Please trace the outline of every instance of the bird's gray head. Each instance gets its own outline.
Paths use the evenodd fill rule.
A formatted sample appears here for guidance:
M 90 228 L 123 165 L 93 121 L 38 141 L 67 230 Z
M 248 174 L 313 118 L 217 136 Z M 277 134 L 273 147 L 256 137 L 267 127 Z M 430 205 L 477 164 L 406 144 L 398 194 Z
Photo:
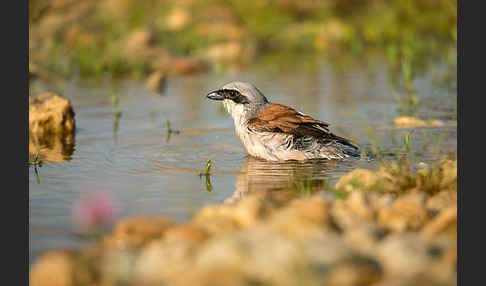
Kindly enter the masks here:
M 260 90 L 259 90 L 252 84 L 244 82 L 230 82 L 221 87 L 219 90 L 213 91 L 207 94 L 207 98 L 214 100 L 223 101 L 224 106 L 235 121 L 245 120 L 248 119 L 260 111 L 262 107 L 269 103 L 267 99 Z

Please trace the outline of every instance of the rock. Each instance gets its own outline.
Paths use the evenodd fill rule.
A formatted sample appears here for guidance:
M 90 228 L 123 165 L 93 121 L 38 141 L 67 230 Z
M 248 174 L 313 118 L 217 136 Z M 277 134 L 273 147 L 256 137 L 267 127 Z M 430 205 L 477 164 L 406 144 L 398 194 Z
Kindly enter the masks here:
M 255 196 L 250 196 L 245 200 L 242 201 L 235 206 L 228 208 L 233 208 L 232 215 L 235 220 L 241 227 L 246 228 L 253 226 L 272 214 L 274 210 L 270 203 L 266 200 L 260 195 L 253 195 Z
M 395 200 L 397 196 L 393 194 L 389 193 L 369 192 L 366 193 L 368 203 L 375 214 L 375 218 L 376 220 L 376 215 L 379 211 L 380 210 L 388 207 L 392 205 L 392 204 Z
M 449 207 L 443 210 L 432 220 L 423 228 L 423 233 L 427 236 L 431 236 L 436 235 L 440 233 L 446 233 L 450 235 L 454 238 L 458 237 L 457 236 L 457 205 L 450 205 Z
M 134 217 L 130 218 L 124 219 L 117 223 L 112 234 L 104 238 L 104 243 L 112 247 L 125 248 L 136 248 L 141 246 L 151 240 L 162 237 L 167 230 L 176 225 L 177 224 L 173 221 L 164 217 Z
M 344 200 L 336 200 L 331 209 L 331 214 L 336 225 L 343 229 L 350 229 L 363 223 L 368 222 L 372 220 L 374 216 L 374 212 L 370 205 L 367 197 L 364 192 L 353 192 Z
M 264 218 L 272 213 L 272 208 L 269 202 L 265 201 L 262 196 L 255 194 L 256 195 L 249 196 L 235 205 L 212 206 L 208 206 L 202 209 L 195 217 L 194 222 L 199 226 L 214 234 L 243 228 L 247 228 L 255 225 Z
M 373 255 L 377 248 L 379 244 L 389 232 L 384 228 L 373 222 L 361 224 L 348 230 L 343 234 L 345 242 L 351 247 L 355 250 L 363 254 Z
M 44 92 L 35 97 L 29 97 L 29 135 L 40 139 L 54 135 L 58 135 L 62 136 L 74 133 L 75 127 L 75 122 L 74 118 L 75 114 L 69 100 L 53 92 Z
M 193 267 L 196 247 L 190 243 L 189 244 L 185 241 L 166 241 L 158 239 L 151 242 L 143 248 L 140 255 L 135 264 L 135 277 L 136 285 L 150 285 L 171 284 L 180 277 L 182 273 L 189 273 L 195 268 Z
M 457 205 L 457 192 L 458 191 L 455 190 L 451 191 L 443 191 L 429 198 L 426 203 L 426 208 L 431 211 L 438 212 L 452 205 L 455 206 Z
M 414 171 L 409 168 L 394 163 L 381 167 L 375 171 L 356 169 L 340 178 L 336 186 L 337 190 L 343 192 L 365 191 L 369 192 L 392 193 L 400 194 L 414 190 L 423 191 L 428 194 L 434 194 L 441 191 L 457 189 L 457 161 L 444 160 L 437 166 L 431 167 L 425 166 L 417 171 Z
M 210 234 L 203 229 L 196 226 L 188 225 L 183 225 L 181 226 L 176 226 L 168 230 L 165 234 L 164 239 L 167 243 L 182 242 L 190 244 L 198 245 L 206 241 L 210 238 Z
M 427 212 L 425 208 L 425 195 L 422 193 L 409 193 L 411 194 L 404 195 L 398 198 L 391 206 L 381 209 L 378 214 L 378 223 L 383 226 L 394 231 L 402 232 L 406 230 L 417 230 L 424 225 L 428 218 Z
M 303 246 L 305 255 L 309 260 L 313 269 L 318 273 L 315 274 L 324 274 L 331 266 L 353 258 L 356 254 L 350 246 L 346 243 L 342 237 L 342 235 L 335 232 L 322 232 L 318 235 L 303 237 L 298 240 L 299 244 Z
M 215 206 L 207 206 L 200 210 L 196 215 L 192 221 L 192 223 L 198 227 L 203 229 L 212 235 L 220 235 L 223 233 L 231 232 L 239 229 L 240 227 L 239 225 L 231 216 L 221 215 L 221 211 Z
M 289 205 L 281 209 L 270 218 L 262 222 L 271 230 L 288 236 L 297 237 L 310 237 L 321 234 L 324 230 L 324 232 L 334 231 L 330 224 L 330 219 L 328 202 L 323 197 L 318 195 L 292 201 Z
M 57 252 L 46 252 L 40 256 L 30 270 L 30 285 L 35 286 L 49 285 L 56 286 L 67 286 L 74 285 L 73 276 L 73 266 L 72 264 L 73 254 L 66 251 L 59 251 Z
M 102 267 L 108 262 L 109 264 L 111 260 L 105 261 L 105 257 L 106 249 L 102 245 L 98 244 L 89 244 L 80 251 L 77 251 L 73 257 L 72 262 L 73 267 L 73 271 L 74 285 L 95 285 L 100 281 L 100 277 L 106 274 L 102 272 L 107 268 Z
M 232 285 L 236 286 L 259 285 L 263 285 L 253 278 L 248 276 L 241 272 L 239 268 L 235 267 L 230 267 L 223 265 L 202 270 L 198 269 L 194 271 L 188 271 L 186 275 L 182 275 L 170 285 L 183 286 L 187 285 L 198 286 L 223 286 Z
M 444 190 L 449 190 L 456 191 L 457 194 L 457 161 L 447 160 L 448 159 L 440 161 L 441 180 L 440 184 L 439 189 Z
M 159 71 L 156 71 L 149 76 L 146 81 L 146 86 L 153 92 L 157 94 L 163 93 L 162 92 L 166 85 L 166 80 L 167 80 L 166 76 L 163 72 Z
M 260 283 L 276 285 L 298 285 L 299 282 L 303 284 L 306 283 L 304 277 L 308 277 L 309 265 L 308 258 L 304 252 L 302 245 L 297 241 L 277 234 L 269 233 L 262 229 L 251 229 L 253 230 L 239 232 L 232 235 L 226 235 L 215 238 L 203 246 L 198 257 L 197 256 L 195 267 L 201 269 L 211 269 L 223 266 L 238 269 L 246 276 L 251 277 Z
M 395 125 L 399 128 L 405 128 L 426 127 L 442 127 L 445 125 L 442 121 L 434 119 L 430 120 L 426 122 L 420 119 L 413 117 L 406 116 L 402 116 L 400 117 L 396 117 L 394 121 Z
M 360 190 L 365 191 L 372 191 L 376 188 L 380 188 L 380 190 L 386 190 L 394 188 L 387 179 L 380 176 L 379 172 L 362 169 L 358 168 L 340 178 L 336 185 L 336 189 L 339 191 L 348 193 Z
M 457 251 L 455 240 L 437 238 L 429 240 L 422 240 L 418 234 L 393 234 L 386 238 L 377 250 L 377 256 L 380 263 L 389 277 L 397 276 L 406 281 L 417 277 L 424 276 L 434 281 L 445 283 L 455 278 L 456 266 L 450 258 L 450 253 Z
M 430 120 L 427 122 L 427 126 L 432 127 L 443 127 L 444 125 L 444 123 L 442 121 L 438 120 Z
M 414 277 L 405 278 L 398 276 L 388 277 L 372 286 L 415 286 L 419 285 L 436 286 L 457 286 L 457 279 L 452 279 L 449 281 L 439 282 L 433 279 L 435 278 L 428 276 L 430 275 L 424 274 L 426 275 L 418 275 Z
M 427 126 L 427 123 L 425 121 L 412 117 L 406 116 L 403 116 L 395 118 L 394 122 L 397 127 L 402 128 L 409 128 L 422 127 Z
M 102 259 L 102 264 L 100 268 L 101 272 L 101 281 L 100 285 L 127 285 L 134 281 L 134 267 L 137 255 L 136 256 L 136 252 L 130 249 L 108 249 Z M 93 285 L 94 280 L 90 283 L 80 283 L 77 285 Z
M 330 217 L 329 212 L 329 203 L 324 197 L 317 195 L 307 197 L 295 200 L 290 203 L 286 208 L 298 211 L 299 216 L 300 216 L 304 219 L 317 225 L 322 225 L 325 223 L 327 223 Z M 281 211 L 282 213 L 285 209 Z
M 384 274 L 381 265 L 375 260 L 370 258 L 360 257 L 358 256 L 333 266 L 325 278 L 326 278 L 324 285 L 333 285 L 337 286 L 344 285 L 373 285 L 381 279 Z

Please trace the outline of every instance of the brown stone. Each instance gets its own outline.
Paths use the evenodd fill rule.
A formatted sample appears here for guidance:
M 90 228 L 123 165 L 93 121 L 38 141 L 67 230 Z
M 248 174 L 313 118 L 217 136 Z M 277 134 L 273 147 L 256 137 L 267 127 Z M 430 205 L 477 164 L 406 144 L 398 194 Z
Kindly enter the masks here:
M 429 120 L 427 123 L 428 126 L 431 127 L 443 127 L 444 125 L 444 123 L 442 121 L 438 120 Z
M 196 246 L 186 241 L 168 241 L 161 239 L 150 241 L 143 249 L 142 249 L 134 267 L 135 277 L 135 285 L 156 285 L 173 284 L 175 280 L 189 272 L 194 268 L 193 263 L 195 254 Z
M 223 233 L 231 232 L 239 229 L 240 226 L 232 217 L 220 215 L 220 211 L 216 207 L 212 206 L 208 206 L 199 211 L 196 215 L 192 221 L 193 224 L 203 229 L 212 235 L 220 235 Z
M 256 194 L 248 197 L 234 205 L 208 206 L 202 209 L 195 217 L 194 221 L 197 225 L 209 230 L 210 233 L 219 233 L 222 231 L 229 231 L 241 228 L 247 228 L 255 225 L 268 215 L 272 213 L 272 208 L 269 203 L 264 200 L 262 196 Z
M 231 214 L 235 220 L 241 227 L 246 228 L 253 226 L 272 213 L 273 210 L 269 203 L 262 197 L 257 195 L 247 197 L 247 199 L 240 201 L 237 205 L 233 206 L 229 206 L 228 209 L 232 209 Z
M 374 212 L 370 205 L 369 201 L 365 192 L 356 191 L 350 194 L 346 199 L 342 200 L 336 200 L 331 209 L 331 213 L 334 221 L 340 228 L 345 229 L 350 229 L 354 227 L 363 223 L 371 221 L 374 217 Z
M 455 160 L 451 160 L 445 159 L 440 162 L 441 173 L 442 175 L 440 185 L 440 189 L 447 190 L 455 190 L 457 193 L 457 161 Z
M 346 242 L 349 246 L 361 253 L 364 253 L 369 255 L 373 255 L 377 248 L 379 244 L 388 233 L 388 231 L 382 227 L 373 222 L 370 222 L 358 225 L 346 231 L 343 235 Z
M 452 205 L 457 205 L 457 191 L 455 190 L 453 191 L 443 191 L 438 193 L 427 200 L 426 205 L 427 209 L 434 211 L 440 211 Z
M 433 219 L 424 227 L 423 231 L 424 235 L 429 236 L 436 235 L 440 233 L 446 233 L 456 238 L 457 236 L 457 205 L 452 205 L 447 208 L 443 210 Z
M 73 265 L 72 261 L 73 257 L 72 253 L 65 251 L 59 252 L 46 252 L 40 256 L 30 270 L 30 285 L 35 286 L 41 286 L 45 285 L 54 286 L 67 286 L 74 285 L 73 276 Z
M 357 257 L 335 265 L 326 276 L 326 285 L 340 286 L 355 285 L 372 285 L 380 280 L 384 274 L 382 269 L 380 265 L 374 260 L 366 258 Z
M 104 238 L 104 242 L 111 246 L 123 248 L 126 247 L 139 247 L 151 240 L 162 237 L 167 230 L 176 225 L 177 224 L 173 221 L 164 217 L 134 217 L 130 218 L 124 219 L 117 223 L 112 234 Z
M 297 285 L 298 282 L 305 284 L 302 280 L 304 273 L 309 271 L 308 256 L 304 250 L 303 245 L 296 240 L 261 228 L 254 228 L 252 229 L 234 233 L 214 238 L 204 245 L 200 251 L 195 264 L 195 269 L 209 269 L 220 266 L 239 268 L 241 272 L 264 284 L 269 282 L 272 285 Z
M 428 215 L 425 206 L 425 195 L 422 193 L 409 193 L 411 194 L 404 195 L 400 197 L 389 207 L 381 209 L 378 214 L 378 220 L 379 224 L 394 231 L 417 230 L 424 225 L 428 218 Z
M 165 73 L 161 71 L 157 71 L 149 75 L 149 76 L 146 81 L 146 86 L 153 92 L 158 94 L 162 93 L 163 88 L 165 87 L 167 78 L 166 77 Z
M 173 285 L 180 286 L 190 285 L 193 286 L 225 286 L 229 285 L 240 286 L 254 285 L 256 281 L 247 275 L 243 274 L 238 267 L 232 267 L 221 265 L 202 270 L 197 269 L 196 271 L 188 271 L 186 275 L 182 275 L 177 279 Z M 262 284 L 256 284 L 259 285 L 264 285 Z
M 321 234 L 323 232 L 333 231 L 330 225 L 330 219 L 328 202 L 323 197 L 318 195 L 315 195 L 310 197 L 294 200 L 289 205 L 278 210 L 268 219 L 260 223 L 273 231 L 293 237 L 309 237 Z
M 182 242 L 190 244 L 199 244 L 204 242 L 211 237 L 210 236 L 209 233 L 205 230 L 199 227 L 190 225 L 184 225 L 180 226 L 177 226 L 170 229 L 165 233 L 164 239 L 167 243 L 178 242 Z
M 288 206 L 289 209 L 294 209 L 298 211 L 299 215 L 303 218 L 307 220 L 315 223 L 319 225 L 327 222 L 330 217 L 329 212 L 329 203 L 324 197 L 317 195 L 309 197 L 292 201 Z
M 394 185 L 392 176 L 387 172 L 383 168 L 377 171 L 373 171 L 364 169 L 354 169 L 353 171 L 347 174 L 340 178 L 336 185 L 336 189 L 342 192 L 348 192 L 348 193 L 356 191 L 393 192 L 397 187 L 395 183 Z
M 455 240 L 448 239 L 440 237 L 425 239 L 418 234 L 410 233 L 405 234 L 394 234 L 387 237 L 380 245 L 376 251 L 378 260 L 389 277 L 398 276 L 405 281 L 425 275 L 433 281 L 443 283 L 455 278 L 457 268 L 451 260 L 451 255 L 457 252 L 457 244 Z
M 436 286 L 457 286 L 457 280 L 455 279 L 445 282 L 433 280 L 435 279 L 429 275 L 425 274 L 421 274 L 413 277 L 403 277 L 398 275 L 387 277 L 383 280 L 376 283 L 372 286 L 415 286 L 419 285 Z
M 397 127 L 402 128 L 407 128 L 422 127 L 427 126 L 427 123 L 424 121 L 413 117 L 405 116 L 401 116 L 403 117 L 399 117 L 395 118 L 394 122 Z
M 74 285 L 94 285 L 99 281 L 101 274 L 102 270 L 102 265 L 106 263 L 104 260 L 105 253 L 105 249 L 102 245 L 98 244 L 89 244 L 80 251 L 75 254 L 73 261 L 73 267 Z
M 29 97 L 29 134 L 39 139 L 46 136 L 57 135 L 72 134 L 75 129 L 75 122 L 74 118 L 75 114 L 69 100 L 53 92 L 44 92 L 35 97 Z

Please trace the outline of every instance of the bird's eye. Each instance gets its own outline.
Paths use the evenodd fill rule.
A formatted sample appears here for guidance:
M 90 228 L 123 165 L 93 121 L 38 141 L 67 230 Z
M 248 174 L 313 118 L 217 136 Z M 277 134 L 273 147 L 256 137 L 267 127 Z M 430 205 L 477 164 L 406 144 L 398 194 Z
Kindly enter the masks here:
M 231 90 L 229 90 L 228 93 L 228 98 L 232 99 L 237 97 L 237 93 L 235 91 Z

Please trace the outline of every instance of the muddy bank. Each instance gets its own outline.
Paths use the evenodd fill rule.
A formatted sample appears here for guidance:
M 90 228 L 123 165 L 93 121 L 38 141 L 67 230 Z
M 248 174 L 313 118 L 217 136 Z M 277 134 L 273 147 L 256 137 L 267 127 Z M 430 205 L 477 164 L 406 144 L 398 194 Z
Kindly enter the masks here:
M 187 224 L 180 224 L 161 216 L 134 217 L 121 220 L 109 234 L 79 250 L 52 251 L 41 256 L 31 268 L 30 279 L 32 285 L 302 285 L 456 285 L 457 245 L 457 161 L 444 160 L 437 166 L 413 170 L 388 171 L 384 169 L 373 171 L 355 170 L 340 180 L 336 188 L 344 194 L 341 199 L 327 195 L 315 194 L 288 201 L 278 197 L 259 192 L 247 195 L 235 203 L 203 207 Z

